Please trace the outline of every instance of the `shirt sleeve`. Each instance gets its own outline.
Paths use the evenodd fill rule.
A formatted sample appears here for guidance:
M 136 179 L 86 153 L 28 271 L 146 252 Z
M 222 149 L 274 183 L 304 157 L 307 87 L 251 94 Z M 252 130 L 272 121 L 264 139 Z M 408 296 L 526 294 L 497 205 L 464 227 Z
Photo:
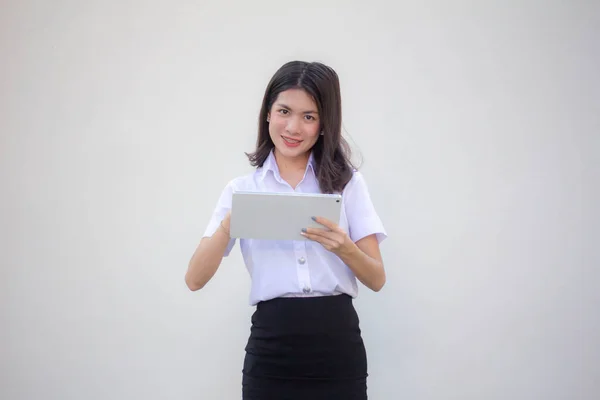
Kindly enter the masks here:
M 361 239 L 370 235 L 375 234 L 379 244 L 387 237 L 387 233 L 371 199 L 368 187 L 361 173 L 355 170 L 353 177 L 347 185 L 343 195 L 344 199 L 346 216 L 348 221 L 348 233 L 352 241 L 356 242 Z
M 217 230 L 232 206 L 232 196 L 234 189 L 233 182 L 229 182 L 222 192 L 213 211 L 213 212 L 205 231 L 203 237 L 211 237 Z M 236 240 L 235 238 L 231 238 L 225 250 L 224 257 L 228 256 L 235 244 Z

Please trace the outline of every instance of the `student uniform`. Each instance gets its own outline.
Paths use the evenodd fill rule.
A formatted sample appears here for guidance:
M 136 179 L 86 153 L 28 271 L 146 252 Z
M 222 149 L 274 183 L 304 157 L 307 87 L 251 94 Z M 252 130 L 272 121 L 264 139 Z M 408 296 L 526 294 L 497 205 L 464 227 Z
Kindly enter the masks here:
M 289 399 L 337 399 L 352 400 L 367 399 L 367 359 L 359 325 L 359 319 L 351 301 L 358 295 L 357 279 L 341 259 L 318 243 L 311 241 L 275 241 L 240 239 L 240 246 L 244 261 L 251 278 L 250 305 L 255 306 L 243 367 L 242 390 L 244 400 Z M 227 184 L 220 197 L 205 232 L 204 237 L 212 236 L 231 207 L 232 193 L 236 191 L 321 193 L 315 173 L 315 161 L 311 154 L 302 180 L 295 189 L 282 179 L 272 151 L 262 167 L 249 174 L 234 179 Z M 384 227 L 372 203 L 367 186 L 361 173 L 355 170 L 351 179 L 342 192 L 342 211 L 339 225 L 354 242 L 374 233 L 380 243 L 387 237 Z M 233 237 L 227 245 L 225 256 L 229 255 L 236 241 Z

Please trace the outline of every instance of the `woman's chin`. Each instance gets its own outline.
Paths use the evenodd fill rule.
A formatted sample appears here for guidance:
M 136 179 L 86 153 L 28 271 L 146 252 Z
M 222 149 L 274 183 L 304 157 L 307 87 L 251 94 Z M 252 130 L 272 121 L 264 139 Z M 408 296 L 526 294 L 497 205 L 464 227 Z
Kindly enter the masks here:
M 305 155 L 306 151 L 306 150 L 303 145 L 291 148 L 284 145 L 280 145 L 282 146 L 276 146 L 279 153 L 285 157 L 294 158 L 299 157 Z

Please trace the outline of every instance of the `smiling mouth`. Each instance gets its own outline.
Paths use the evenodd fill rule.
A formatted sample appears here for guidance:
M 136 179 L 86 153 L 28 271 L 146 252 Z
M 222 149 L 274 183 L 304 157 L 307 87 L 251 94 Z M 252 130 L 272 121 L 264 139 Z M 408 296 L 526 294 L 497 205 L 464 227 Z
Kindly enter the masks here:
M 282 139 L 288 143 L 293 144 L 297 144 L 302 142 L 302 140 L 296 140 L 283 136 L 280 137 L 284 138 Z

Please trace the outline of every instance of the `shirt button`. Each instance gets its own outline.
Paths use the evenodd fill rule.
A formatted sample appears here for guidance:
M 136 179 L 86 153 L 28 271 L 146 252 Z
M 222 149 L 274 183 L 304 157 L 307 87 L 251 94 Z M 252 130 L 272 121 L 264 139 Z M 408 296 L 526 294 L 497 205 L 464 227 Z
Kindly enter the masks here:
M 300 264 L 304 264 L 306 261 L 304 257 L 302 257 L 298 259 L 298 261 Z
M 303 290 L 304 293 L 307 294 L 311 292 L 311 289 L 308 287 L 304 287 Z

